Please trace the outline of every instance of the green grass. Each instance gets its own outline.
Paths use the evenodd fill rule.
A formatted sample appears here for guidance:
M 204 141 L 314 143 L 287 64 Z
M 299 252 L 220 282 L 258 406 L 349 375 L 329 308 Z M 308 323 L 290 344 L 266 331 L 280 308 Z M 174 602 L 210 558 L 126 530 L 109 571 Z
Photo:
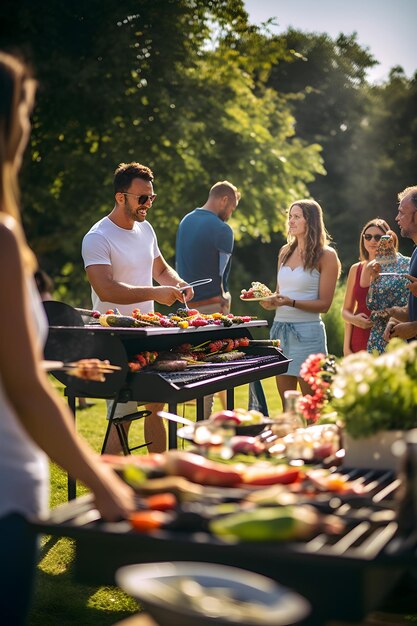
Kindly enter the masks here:
M 46 536 L 41 539 L 41 552 L 37 575 L 35 594 L 28 626 L 72 626 L 76 624 L 82 626 L 109 626 L 140 610 L 139 604 L 116 587 L 94 587 L 78 584 L 74 579 L 73 565 L 75 546 L 71 539 Z M 77 429 L 96 451 L 100 451 L 107 423 L 105 418 L 106 412 L 105 401 L 93 399 L 94 406 L 82 411 L 77 411 Z M 55 465 L 51 463 L 51 508 L 67 501 L 67 474 Z M 274 378 L 263 380 L 263 385 L 271 415 L 277 414 L 282 409 Z M 143 441 L 143 419 L 132 423 L 130 439 L 136 446 Z M 235 388 L 235 407 L 246 407 L 248 403 L 248 385 Z M 178 413 L 192 419 L 195 414 L 195 405 L 178 405 Z M 77 496 L 86 492 L 85 487 L 77 484 Z M 214 410 L 218 410 L 222 407 L 216 397 Z M 144 453 L 145 448 L 137 453 Z M 62 391 L 61 387 L 57 385 L 58 390 Z

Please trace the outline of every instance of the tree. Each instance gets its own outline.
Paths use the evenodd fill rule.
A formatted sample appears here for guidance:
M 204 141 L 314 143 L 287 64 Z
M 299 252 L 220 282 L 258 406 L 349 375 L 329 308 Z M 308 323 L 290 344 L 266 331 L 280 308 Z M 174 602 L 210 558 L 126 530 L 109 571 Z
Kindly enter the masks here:
M 307 185 L 322 168 L 318 148 L 294 136 L 294 121 L 285 99 L 264 83 L 273 60 L 286 57 L 285 47 L 265 43 L 255 27 L 249 28 L 241 0 L 212 0 L 204 3 L 187 0 L 128 0 L 122 5 L 111 0 L 71 1 L 57 0 L 47 5 L 39 0 L 4 1 L 0 15 L 2 48 L 19 47 L 34 64 L 40 87 L 34 116 L 31 145 L 22 174 L 24 221 L 29 241 L 48 272 L 58 279 L 62 297 L 76 303 L 88 302 L 89 292 L 81 265 L 80 248 L 82 237 L 92 224 L 112 208 L 112 174 L 119 161 L 140 160 L 155 170 L 158 197 L 151 214 L 165 256 L 173 257 L 176 226 L 184 213 L 202 203 L 213 181 L 228 178 L 242 189 L 244 198 L 235 221 L 237 237 L 264 239 L 283 228 L 285 207 L 294 196 L 307 194 Z M 237 50 L 237 40 L 245 39 L 247 49 Z

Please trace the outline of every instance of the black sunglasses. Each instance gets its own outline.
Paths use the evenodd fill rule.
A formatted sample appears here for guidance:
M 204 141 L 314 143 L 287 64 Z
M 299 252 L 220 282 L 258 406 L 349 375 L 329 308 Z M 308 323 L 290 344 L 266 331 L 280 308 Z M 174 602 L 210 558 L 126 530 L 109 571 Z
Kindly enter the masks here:
M 149 200 L 150 200 L 152 204 L 156 198 L 157 194 L 145 195 L 138 195 L 140 196 L 127 192 L 121 192 L 125 195 L 129 195 L 135 197 L 137 200 L 139 205 L 143 205 Z
M 382 236 L 381 234 L 374 234 L 365 233 L 363 236 L 365 240 L 370 241 L 373 239 L 377 242 L 378 242 L 381 240 Z

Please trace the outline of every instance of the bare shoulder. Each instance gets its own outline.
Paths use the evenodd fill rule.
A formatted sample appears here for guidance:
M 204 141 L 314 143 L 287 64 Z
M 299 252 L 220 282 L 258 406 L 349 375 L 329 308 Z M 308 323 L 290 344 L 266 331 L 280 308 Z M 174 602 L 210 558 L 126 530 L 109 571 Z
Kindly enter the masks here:
M 335 264 L 340 265 L 340 261 L 336 250 L 330 246 L 325 246 L 320 260 L 322 261 L 322 263 L 334 265 Z
M 334 258 L 338 259 L 337 251 L 332 247 L 330 246 L 325 246 L 323 250 L 323 257 L 326 258 Z
M 356 274 L 357 269 L 362 265 L 362 262 L 359 261 L 351 265 L 350 269 L 349 270 L 349 274 Z M 364 267 L 366 266 L 365 264 Z

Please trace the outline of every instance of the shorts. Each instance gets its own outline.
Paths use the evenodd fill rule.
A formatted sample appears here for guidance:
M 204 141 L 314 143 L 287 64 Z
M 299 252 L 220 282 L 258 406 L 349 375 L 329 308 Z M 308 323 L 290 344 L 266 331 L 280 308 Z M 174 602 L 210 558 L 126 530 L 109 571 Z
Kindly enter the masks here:
M 320 353 L 327 354 L 327 343 L 325 327 L 323 322 L 321 320 L 312 322 L 298 322 L 294 323 L 284 322 L 274 322 L 271 328 L 270 335 L 270 339 L 280 339 L 280 348 L 286 357 L 293 360 L 289 364 L 287 372 L 282 375 L 287 375 L 299 377 L 301 366 L 309 355 Z

